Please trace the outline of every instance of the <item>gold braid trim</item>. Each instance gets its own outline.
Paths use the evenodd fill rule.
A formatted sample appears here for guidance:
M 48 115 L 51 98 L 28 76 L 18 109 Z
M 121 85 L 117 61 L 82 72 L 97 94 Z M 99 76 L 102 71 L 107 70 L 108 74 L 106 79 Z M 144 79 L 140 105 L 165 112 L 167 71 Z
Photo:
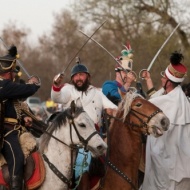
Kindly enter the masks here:
M 18 121 L 20 122 L 21 120 L 21 115 L 22 117 L 21 112 L 21 102 L 18 100 L 14 100 L 16 101 L 13 101 L 14 106 L 17 116 Z
M 40 129 L 41 127 L 43 131 L 44 130 L 49 126 L 47 124 L 40 120 L 36 118 L 34 114 L 32 114 L 29 110 L 27 105 L 27 110 L 26 107 L 24 107 L 26 108 L 22 107 L 22 112 L 26 115 L 32 118 L 33 119 L 33 123 L 35 123 Z
M 23 102 L 23 106 L 21 108 L 22 112 L 26 115 L 30 117 L 35 121 L 39 121 L 35 116 L 35 115 L 31 113 L 28 107 L 28 105 Z M 25 105 L 24 106 L 24 104 L 25 104 Z

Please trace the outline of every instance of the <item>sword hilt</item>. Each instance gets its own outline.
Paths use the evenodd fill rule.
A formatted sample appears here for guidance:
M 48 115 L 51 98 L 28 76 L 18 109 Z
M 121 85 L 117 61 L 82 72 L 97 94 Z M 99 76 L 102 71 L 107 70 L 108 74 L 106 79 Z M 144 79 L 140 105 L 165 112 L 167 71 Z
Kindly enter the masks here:
M 145 79 L 142 75 L 143 71 L 149 71 L 146 69 L 142 69 L 139 73 L 139 78 L 143 80 Z

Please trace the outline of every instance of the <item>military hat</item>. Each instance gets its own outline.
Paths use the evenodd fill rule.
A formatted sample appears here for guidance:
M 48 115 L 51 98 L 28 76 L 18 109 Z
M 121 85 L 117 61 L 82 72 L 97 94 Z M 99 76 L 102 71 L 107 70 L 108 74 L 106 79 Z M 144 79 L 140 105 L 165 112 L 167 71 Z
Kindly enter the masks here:
M 119 71 L 123 70 L 132 71 L 133 62 L 132 57 L 133 59 L 133 50 L 131 48 L 130 44 L 125 45 L 127 46 L 124 45 L 125 49 L 124 48 L 121 52 L 121 56 L 117 57 L 116 60 L 121 64 L 116 64 L 115 71 Z
M 162 72 L 162 76 L 164 76 L 168 78 L 170 80 L 177 83 L 181 83 L 185 78 L 185 77 L 187 74 L 187 67 L 183 64 L 181 63 L 184 58 L 182 54 L 176 51 L 175 52 L 171 54 L 170 59 L 170 63 L 166 69 L 165 72 Z
M 76 63 L 78 63 L 74 66 L 73 67 L 71 70 L 71 79 L 75 74 L 80 73 L 86 73 L 90 75 L 88 68 L 83 64 L 82 65 L 79 57 Z
M 8 50 L 8 54 L 4 56 L 0 57 L 0 73 L 4 73 L 12 71 L 15 72 L 19 71 L 16 68 L 16 59 L 19 57 L 17 53 L 17 49 L 16 46 L 12 45 Z

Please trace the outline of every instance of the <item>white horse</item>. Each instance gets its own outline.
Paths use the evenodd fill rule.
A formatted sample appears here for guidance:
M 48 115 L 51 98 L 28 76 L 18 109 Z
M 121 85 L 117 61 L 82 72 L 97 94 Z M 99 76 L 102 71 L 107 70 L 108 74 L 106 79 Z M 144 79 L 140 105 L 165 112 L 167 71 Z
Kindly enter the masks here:
M 39 188 L 41 190 L 45 190 L 49 189 L 54 190 L 68 190 L 71 182 L 73 167 L 75 160 L 76 156 L 76 152 L 79 147 L 84 147 L 92 153 L 92 156 L 97 157 L 104 154 L 106 150 L 107 146 L 106 144 L 98 134 L 95 129 L 93 122 L 88 115 L 83 109 L 79 100 L 77 100 L 76 107 L 73 101 L 70 108 L 59 114 L 48 128 L 47 133 L 45 133 L 41 136 L 39 146 L 44 159 L 45 166 L 46 170 L 46 175 L 45 180 Z

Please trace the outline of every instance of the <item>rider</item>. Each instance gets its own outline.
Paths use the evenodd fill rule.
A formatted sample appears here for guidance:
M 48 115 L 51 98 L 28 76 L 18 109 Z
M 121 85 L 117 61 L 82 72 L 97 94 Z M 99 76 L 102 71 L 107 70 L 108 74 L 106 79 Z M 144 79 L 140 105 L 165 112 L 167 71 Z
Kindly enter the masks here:
M 24 122 L 24 126 L 32 126 L 31 118 L 26 116 L 22 114 L 21 109 L 20 102 L 19 104 L 20 99 L 26 98 L 32 95 L 39 89 L 40 85 L 39 79 L 36 77 L 31 77 L 28 82 L 28 84 L 23 84 L 15 82 L 14 81 L 15 76 L 18 71 L 16 65 L 17 60 L 18 56 L 16 46 L 10 46 L 12 47 L 8 50 L 8 54 L 0 58 L 0 96 L 1 114 L 0 118 L 1 136 L 1 143 L 2 141 L 1 151 L 8 165 L 9 175 L 10 176 L 9 187 L 10 190 L 21 190 L 23 185 L 24 156 L 19 142 L 19 137 L 22 132 L 23 128 L 20 124 Z
M 136 79 L 133 72 L 132 71 L 132 67 L 133 61 L 132 59 L 133 55 L 132 50 L 129 45 L 129 47 L 121 51 L 122 54 L 123 55 L 116 59 L 120 63 L 117 63 L 115 68 L 116 76 L 114 81 L 107 81 L 103 84 L 102 88 L 102 92 L 114 103 L 115 103 L 117 106 L 121 99 L 121 96 L 125 94 L 128 90 L 132 83 Z
M 63 108 L 68 108 L 72 100 L 76 100 L 80 98 L 83 108 L 89 115 L 94 122 L 95 126 L 98 131 L 101 125 L 101 114 L 103 110 L 103 109 L 107 109 L 109 108 L 113 109 L 117 109 L 117 106 L 115 105 L 108 99 L 106 97 L 101 91 L 101 90 L 93 86 L 90 82 L 91 76 L 89 71 L 88 68 L 79 62 L 72 68 L 71 73 L 71 80 L 72 84 L 67 84 L 67 83 L 63 85 L 63 74 L 61 75 L 57 75 L 54 79 L 51 95 L 52 100 L 56 103 L 61 103 L 63 106 Z M 86 167 L 82 168 L 83 169 L 84 177 L 82 177 L 81 181 L 85 180 L 86 189 L 90 190 L 89 189 L 89 184 L 88 179 L 86 182 L 86 175 L 88 178 L 88 173 L 89 165 L 91 158 L 89 153 L 86 153 L 82 150 L 79 151 L 82 153 L 79 153 L 77 159 L 76 168 L 77 168 L 78 165 L 81 166 L 85 156 L 88 155 L 88 164 Z M 77 173 L 80 169 L 76 169 L 76 176 L 74 177 L 78 178 L 81 174 Z
M 126 94 L 127 92 L 131 87 L 132 83 L 136 80 L 136 76 L 132 70 L 133 62 L 132 57 L 133 59 L 133 51 L 131 48 L 130 44 L 126 45 L 128 46 L 123 46 L 126 48 L 120 52 L 122 54 L 117 60 L 119 63 L 116 64 L 115 71 L 115 80 L 111 81 L 107 81 L 103 84 L 102 89 L 103 93 L 115 104 L 118 105 L 122 98 L 122 96 Z M 142 184 L 144 173 L 144 165 L 142 161 L 141 164 L 139 168 L 139 183 Z M 137 81 L 137 93 L 141 94 L 144 98 L 145 96 L 145 95 L 142 89 L 141 83 Z M 105 117 L 103 117 L 103 121 L 104 125 L 102 127 L 102 133 L 105 134 L 107 129 L 106 130 L 108 124 L 106 124 L 105 119 Z M 143 143 L 143 150 L 144 150 L 146 138 L 142 135 Z M 143 155 L 142 159 L 146 156 L 144 156 L 144 151 L 142 151 Z
M 187 73 L 187 68 L 182 62 L 184 57 L 181 53 L 176 51 L 177 52 L 172 53 L 170 59 L 170 63 L 164 72 L 161 73 L 162 88 L 158 91 L 151 95 L 150 101 L 162 110 L 170 120 L 170 124 L 169 129 L 164 135 L 158 138 L 155 138 L 151 136 L 148 137 L 146 149 L 146 157 L 145 176 L 143 184 L 143 190 L 150 190 L 154 189 L 163 190 L 189 190 L 190 184 L 190 165 L 185 163 L 188 163 L 190 159 L 190 135 L 190 119 L 189 115 L 190 111 L 190 105 L 180 85 L 183 81 Z M 142 76 L 144 77 L 147 83 L 148 89 L 154 91 L 153 84 L 148 71 L 144 71 Z

